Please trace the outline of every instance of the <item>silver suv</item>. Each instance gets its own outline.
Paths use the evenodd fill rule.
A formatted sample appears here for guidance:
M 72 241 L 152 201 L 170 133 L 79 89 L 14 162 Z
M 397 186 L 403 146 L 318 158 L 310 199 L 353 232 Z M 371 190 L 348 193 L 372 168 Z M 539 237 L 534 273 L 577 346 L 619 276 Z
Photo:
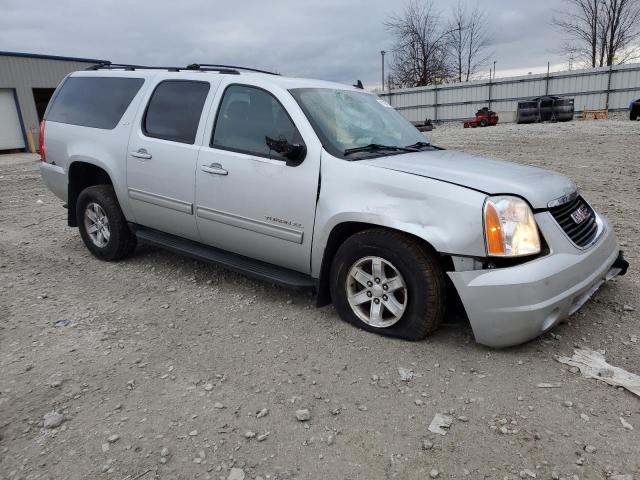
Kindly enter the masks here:
M 77 226 L 88 249 L 101 260 L 120 260 L 133 252 L 138 239 L 281 285 L 316 289 L 318 306 L 332 302 L 343 319 L 366 330 L 412 340 L 423 339 L 438 326 L 450 305 L 462 305 L 478 342 L 499 348 L 533 339 L 576 311 L 604 281 L 627 269 L 610 224 L 581 197 L 570 178 L 541 169 L 444 150 L 430 144 L 425 136 L 380 98 L 357 88 L 321 81 L 292 78 L 235 67 L 194 65 L 167 69 L 107 64 L 69 75 L 56 90 L 41 126 L 41 172 L 47 186 L 68 205 L 68 225 Z

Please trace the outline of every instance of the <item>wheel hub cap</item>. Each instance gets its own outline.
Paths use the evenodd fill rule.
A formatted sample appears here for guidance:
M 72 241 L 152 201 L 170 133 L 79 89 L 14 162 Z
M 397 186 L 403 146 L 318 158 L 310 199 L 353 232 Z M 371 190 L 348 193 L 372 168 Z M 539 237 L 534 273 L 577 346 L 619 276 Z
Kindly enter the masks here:
M 93 244 L 100 248 L 104 247 L 108 244 L 110 237 L 110 228 L 108 218 L 104 210 L 99 204 L 92 202 L 87 205 L 84 216 L 84 225 L 87 233 Z
M 365 323 L 374 327 L 385 328 L 392 326 L 402 318 L 407 306 L 407 286 L 399 270 L 390 262 L 380 257 L 371 256 L 360 259 L 353 264 L 347 277 L 346 284 L 347 299 L 354 314 Z

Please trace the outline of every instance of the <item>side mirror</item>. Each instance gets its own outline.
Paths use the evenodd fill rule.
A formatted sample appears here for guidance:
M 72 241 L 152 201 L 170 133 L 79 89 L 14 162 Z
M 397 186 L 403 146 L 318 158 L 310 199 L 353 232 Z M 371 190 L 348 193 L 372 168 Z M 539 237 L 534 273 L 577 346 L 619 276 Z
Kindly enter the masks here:
M 289 166 L 297 166 L 303 161 L 306 155 L 306 146 L 303 144 L 291 144 L 285 139 L 276 140 L 267 136 L 265 138 L 267 146 L 272 150 L 282 155 L 287 158 L 286 165 Z

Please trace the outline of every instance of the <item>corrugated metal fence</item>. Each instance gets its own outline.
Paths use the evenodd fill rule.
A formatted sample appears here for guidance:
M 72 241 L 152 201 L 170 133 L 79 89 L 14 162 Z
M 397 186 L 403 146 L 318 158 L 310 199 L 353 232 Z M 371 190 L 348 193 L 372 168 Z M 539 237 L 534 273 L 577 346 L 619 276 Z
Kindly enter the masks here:
M 613 111 L 627 109 L 632 100 L 640 98 L 640 64 L 629 64 L 606 67 L 502 78 L 491 80 L 478 80 L 467 82 L 393 90 L 378 94 L 412 122 L 421 122 L 428 118 L 435 120 L 457 120 L 472 117 L 479 108 L 487 106 L 499 113 L 505 121 L 513 121 L 518 101 L 545 95 L 551 95 L 575 98 L 575 112 L 581 111 L 584 107 L 591 109 L 608 108 Z

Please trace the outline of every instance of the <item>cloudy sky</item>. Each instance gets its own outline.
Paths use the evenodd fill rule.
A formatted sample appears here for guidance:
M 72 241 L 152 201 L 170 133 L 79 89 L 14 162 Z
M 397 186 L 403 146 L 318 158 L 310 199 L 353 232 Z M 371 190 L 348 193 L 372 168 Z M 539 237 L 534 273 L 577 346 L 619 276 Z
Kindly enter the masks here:
M 352 83 L 361 78 L 367 87 L 374 87 L 380 83 L 380 50 L 389 50 L 394 42 L 382 23 L 390 16 L 401 12 L 406 4 L 404 0 L 224 0 L 93 0 L 67 0 L 54 2 L 49 0 L 0 0 L 0 50 L 106 59 L 116 62 L 161 65 L 184 65 L 195 62 L 236 64 L 276 70 L 286 75 L 311 77 Z M 482 0 L 479 6 L 486 11 L 494 33 L 491 40 L 499 76 L 546 70 L 547 60 L 558 68 L 568 60 L 558 54 L 559 36 L 550 24 L 553 9 L 560 7 L 560 0 Z M 435 5 L 445 18 L 454 1 L 434 0 Z M 472 8 L 477 0 L 462 0 Z

